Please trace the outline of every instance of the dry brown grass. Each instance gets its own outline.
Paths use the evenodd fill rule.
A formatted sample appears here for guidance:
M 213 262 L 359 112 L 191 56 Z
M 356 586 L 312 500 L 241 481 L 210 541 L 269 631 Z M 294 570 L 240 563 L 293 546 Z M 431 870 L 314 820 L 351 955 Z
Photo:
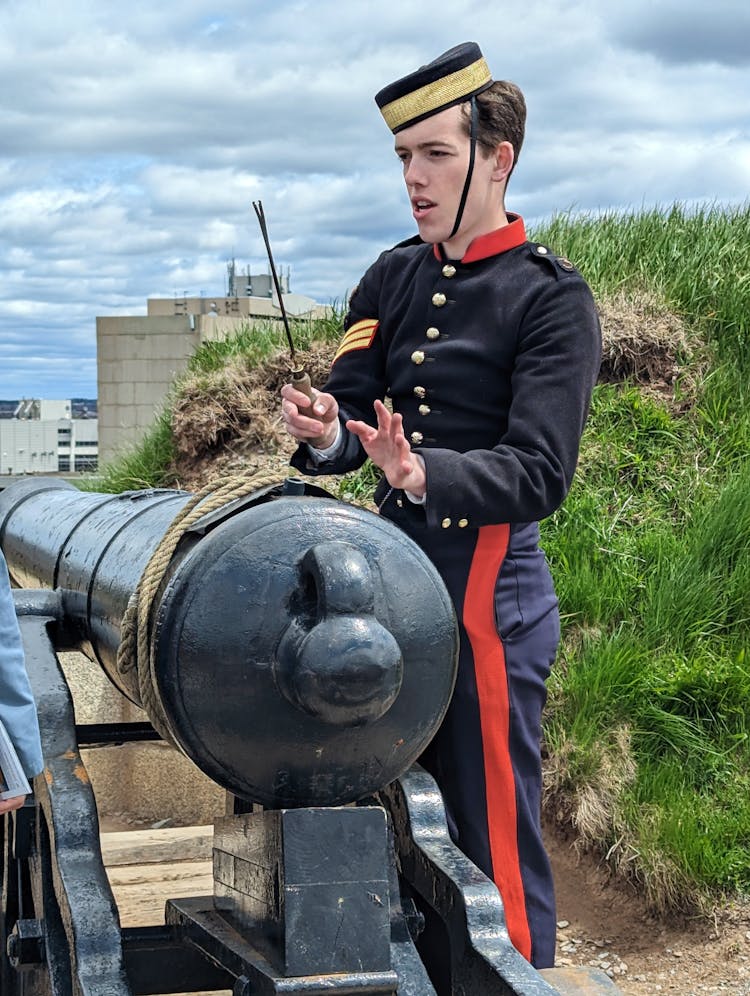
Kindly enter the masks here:
M 636 766 L 630 746 L 630 731 L 625 727 L 619 727 L 612 732 L 609 744 L 601 745 L 600 762 L 589 777 L 580 779 L 578 787 L 572 794 L 568 783 L 571 764 L 571 752 L 575 753 L 574 744 L 565 742 L 558 744 L 553 755 L 547 758 L 544 769 L 545 812 L 554 812 L 556 824 L 575 828 L 581 847 L 600 846 L 603 840 L 618 840 L 621 832 L 621 821 L 618 816 L 621 799 L 626 788 L 633 783 L 636 773 Z
M 572 847 L 580 857 L 585 854 L 604 856 L 604 865 L 614 878 L 636 883 L 650 911 L 661 914 L 674 913 L 684 907 L 696 911 L 700 906 L 700 900 L 673 863 L 666 858 L 661 849 L 654 849 L 647 866 L 632 834 L 628 830 L 629 822 L 622 806 L 623 797 L 636 778 L 637 766 L 632 752 L 630 731 L 625 725 L 613 730 L 609 743 L 601 747 L 596 770 L 573 786 L 570 782 L 570 755 L 574 750 L 572 743 L 563 742 L 544 763 L 544 812 L 549 814 L 557 831 L 573 839 Z
M 621 293 L 601 299 L 598 304 L 602 328 L 603 351 L 599 381 L 603 383 L 632 383 L 647 391 L 655 392 L 673 402 L 679 384 L 680 407 L 689 403 L 700 375 L 700 365 L 697 354 L 698 343 L 689 333 L 683 319 L 652 294 L 644 292 Z
M 219 370 L 187 376 L 181 382 L 179 396 L 172 407 L 172 430 L 177 454 L 172 471 L 175 484 L 190 491 L 212 479 L 225 475 L 279 469 L 280 478 L 284 476 L 294 446 L 280 423 L 279 390 L 290 378 L 288 354 L 279 353 L 252 369 L 239 357 Z M 317 345 L 299 356 L 315 385 L 325 382 L 335 345 Z
M 184 380 L 180 394 L 172 409 L 172 424 L 173 436 L 178 453 L 191 459 L 201 458 L 230 441 L 250 435 L 255 445 L 276 449 L 280 439 L 269 409 L 267 393 L 262 382 L 263 370 L 248 370 L 235 363 L 220 370 L 193 376 Z

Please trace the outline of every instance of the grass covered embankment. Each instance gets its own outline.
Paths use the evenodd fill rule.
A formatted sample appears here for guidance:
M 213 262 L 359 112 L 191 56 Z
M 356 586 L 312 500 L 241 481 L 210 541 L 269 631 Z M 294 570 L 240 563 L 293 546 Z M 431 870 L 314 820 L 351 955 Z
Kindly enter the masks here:
M 552 678 L 546 724 L 546 806 L 548 813 L 608 859 L 619 872 L 637 879 L 656 908 L 695 910 L 750 893 L 750 409 L 747 398 L 750 369 L 750 208 L 689 213 L 678 208 L 623 216 L 560 217 L 533 236 L 571 258 L 591 283 L 602 313 L 606 356 L 582 446 L 579 471 L 565 505 L 543 525 L 543 541 L 555 576 L 563 619 L 563 646 Z M 223 455 L 273 447 L 277 394 L 287 362 L 267 358 L 284 347 L 277 329 L 202 347 L 143 446 L 104 473 L 107 490 L 184 482 L 185 467 L 205 459 L 218 469 Z M 314 382 L 320 383 L 339 330 L 336 321 L 302 333 L 317 342 L 310 365 Z M 366 470 L 344 482 L 342 496 L 367 497 L 374 475 Z
M 637 877 L 657 908 L 702 908 L 724 895 L 750 894 L 750 407 L 747 396 L 750 354 L 750 209 L 727 212 L 712 209 L 689 215 L 681 211 L 582 220 L 558 219 L 540 237 L 565 248 L 590 280 L 598 300 L 648 293 L 654 315 L 644 315 L 643 339 L 647 344 L 663 308 L 680 317 L 686 334 L 675 338 L 677 373 L 671 386 L 636 374 L 640 359 L 624 349 L 623 365 L 632 359 L 633 381 L 598 385 L 582 448 L 579 472 L 565 505 L 543 527 L 543 540 L 553 567 L 565 625 L 562 655 L 552 680 L 547 725 L 549 806 L 624 873 Z

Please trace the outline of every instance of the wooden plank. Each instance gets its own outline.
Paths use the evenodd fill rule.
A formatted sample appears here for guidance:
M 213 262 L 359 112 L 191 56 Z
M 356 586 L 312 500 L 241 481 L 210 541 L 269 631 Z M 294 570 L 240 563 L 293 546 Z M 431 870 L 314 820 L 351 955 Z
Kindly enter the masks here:
M 164 920 L 164 906 L 167 899 L 213 894 L 213 877 L 211 856 L 213 836 L 213 827 L 197 827 L 165 828 L 154 830 L 119 831 L 101 834 L 102 853 L 106 871 L 120 912 L 122 926 L 162 924 Z
M 164 908 L 167 899 L 211 895 L 213 891 L 213 876 L 210 862 L 176 862 L 157 866 L 131 867 L 120 867 L 107 870 L 114 896 L 118 906 L 122 926 L 139 926 L 164 923 Z
M 164 892 L 174 888 L 174 884 L 199 879 L 208 881 L 210 888 L 202 890 L 201 894 L 213 894 L 213 875 L 211 861 L 179 862 L 164 862 L 157 864 L 115 866 L 106 870 L 111 884 L 119 886 L 140 886 L 146 888 L 163 888 Z
M 210 860 L 213 840 L 213 826 L 192 826 L 184 827 L 107 832 L 100 835 L 102 853 L 105 866 L 148 864 L 164 862 Z

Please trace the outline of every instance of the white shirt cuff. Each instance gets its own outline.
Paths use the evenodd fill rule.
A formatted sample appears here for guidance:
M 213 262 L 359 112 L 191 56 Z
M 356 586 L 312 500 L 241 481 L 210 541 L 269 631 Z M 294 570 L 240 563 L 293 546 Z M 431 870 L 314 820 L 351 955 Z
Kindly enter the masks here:
M 312 461 L 316 466 L 325 461 L 335 458 L 343 448 L 343 435 L 341 422 L 337 420 L 337 433 L 333 443 L 329 446 L 325 448 L 319 449 L 308 443 L 307 447 Z
M 409 501 L 416 505 L 424 505 L 427 498 L 427 493 L 421 496 L 417 496 L 405 489 L 404 493 Z M 424 460 L 420 454 L 416 453 L 413 456 L 421 463 L 423 470 L 425 466 Z

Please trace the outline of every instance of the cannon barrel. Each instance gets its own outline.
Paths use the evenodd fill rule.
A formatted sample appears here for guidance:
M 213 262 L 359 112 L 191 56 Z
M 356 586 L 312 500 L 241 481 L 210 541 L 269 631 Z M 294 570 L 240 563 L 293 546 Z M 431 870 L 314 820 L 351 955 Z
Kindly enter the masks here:
M 438 573 L 419 547 L 389 522 L 365 510 L 341 503 L 300 482 L 298 495 L 285 494 L 282 487 L 266 488 L 202 516 L 183 534 L 167 562 L 149 615 L 147 635 L 159 727 L 204 773 L 237 796 L 272 807 L 339 805 L 364 797 L 400 776 L 422 752 L 445 714 L 454 682 L 458 640 L 453 608 Z M 67 640 L 99 664 L 120 691 L 152 715 L 153 706 L 141 693 L 135 671 L 117 661 L 125 617 L 144 570 L 176 516 L 192 497 L 184 491 L 153 490 L 114 495 L 82 492 L 58 479 L 34 478 L 12 485 L 0 494 L 0 541 L 13 581 L 20 587 L 58 590 Z

